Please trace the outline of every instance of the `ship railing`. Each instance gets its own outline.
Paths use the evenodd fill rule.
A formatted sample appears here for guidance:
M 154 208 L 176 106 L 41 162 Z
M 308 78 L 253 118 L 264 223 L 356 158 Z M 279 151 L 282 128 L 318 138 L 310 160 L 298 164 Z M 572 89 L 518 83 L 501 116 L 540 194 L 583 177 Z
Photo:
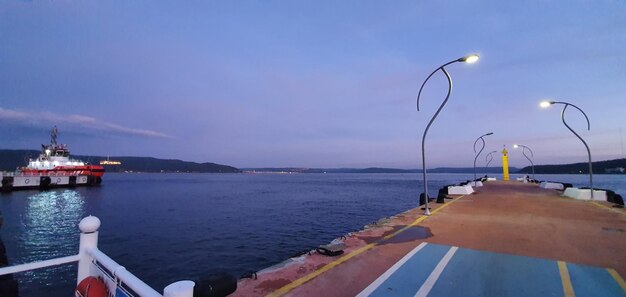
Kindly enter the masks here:
M 47 176 L 51 176 L 55 177 L 60 176 L 70 176 L 81 175 L 81 173 L 85 170 L 75 170 L 73 171 L 67 171 L 49 172 L 43 173 L 45 172 L 20 172 L 21 177 L 22 176 L 29 176 L 34 177 L 38 176 L 40 177 Z M 6 174 L 3 176 L 14 176 L 12 175 Z
M 69 176 L 73 175 L 72 172 L 60 171 L 56 172 L 50 172 L 49 171 L 48 176 Z
M 28 263 L 5 267 L 0 268 L 0 276 L 9 274 L 25 272 L 48 267 L 78 262 L 77 284 L 87 277 L 95 277 L 103 279 L 110 296 L 123 297 L 137 296 L 144 297 L 193 297 L 193 292 L 194 282 L 187 280 L 179 281 L 171 284 L 164 288 L 162 295 L 144 282 L 97 248 L 98 236 L 98 229 L 100 225 L 100 221 L 97 217 L 89 216 L 82 219 L 79 224 L 80 234 L 79 253 L 75 255 Z

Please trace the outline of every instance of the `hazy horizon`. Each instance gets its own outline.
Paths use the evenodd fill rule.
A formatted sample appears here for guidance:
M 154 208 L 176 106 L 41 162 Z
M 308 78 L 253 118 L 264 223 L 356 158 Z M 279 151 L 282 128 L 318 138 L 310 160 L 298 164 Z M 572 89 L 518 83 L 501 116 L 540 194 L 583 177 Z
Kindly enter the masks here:
M 208 163 L 215 163 L 221 165 L 233 166 L 239 169 L 253 169 L 268 168 L 275 169 L 279 168 L 302 169 L 363 169 L 374 168 L 389 169 L 412 170 L 421 170 L 423 167 L 380 167 L 376 166 L 360 167 L 341 167 L 337 166 L 323 167 L 316 167 L 292 165 L 282 166 L 235 166 L 231 164 L 217 162 L 209 160 L 201 161 L 203 160 L 198 161 L 188 160 L 179 158 L 157 157 L 146 155 L 124 155 L 110 156 L 102 155 L 80 154 L 73 154 L 71 155 L 105 158 L 111 158 L 113 161 L 116 158 L 143 158 L 141 157 L 149 158 L 154 158 L 164 160 L 177 160 L 185 162 Z M 427 170 L 436 169 L 443 169 L 447 168 L 456 169 L 470 169 L 474 166 L 437 166 L 435 167 L 428 167 Z M 502 164 L 493 165 L 495 163 L 495 156 L 489 167 L 482 165 L 477 165 L 476 169 L 492 168 L 501 168 Z M 568 165 L 578 163 L 588 163 L 585 161 L 579 161 L 581 162 L 561 163 L 557 163 L 535 164 L 535 166 L 554 165 Z M 509 168 L 518 169 L 522 169 L 531 166 L 529 163 L 528 165 L 516 166 L 509 165 Z M 617 159 L 593 160 L 593 162 L 599 162 L 617 160 L 626 158 L 615 158 Z M 28 149 L 5 149 L 8 150 L 30 150 Z M 497 158 L 501 158 L 500 154 Z

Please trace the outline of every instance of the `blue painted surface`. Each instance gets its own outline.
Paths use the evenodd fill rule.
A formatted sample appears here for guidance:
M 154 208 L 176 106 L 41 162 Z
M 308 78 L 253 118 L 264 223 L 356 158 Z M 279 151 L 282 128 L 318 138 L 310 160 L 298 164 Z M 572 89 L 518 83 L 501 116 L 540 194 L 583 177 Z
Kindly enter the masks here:
M 405 263 L 392 275 L 375 290 L 370 296 L 377 297 L 408 296 L 412 296 L 416 293 L 438 263 L 449 250 L 451 246 L 446 246 L 433 244 L 429 244 L 424 247 Z
M 558 267 L 555 261 L 527 257 L 465 249 L 459 249 L 446 267 L 428 296 L 562 296 L 563 292 Z
M 129 295 L 121 289 L 118 287 L 116 288 L 115 297 L 129 297 Z
M 576 297 L 617 296 L 626 296 L 626 292 L 624 292 L 616 281 L 611 276 L 606 269 L 602 268 L 568 263 L 567 265 L 570 276 Z
M 441 274 L 428 296 L 559 296 L 563 296 L 563 289 L 557 261 L 522 256 L 465 249 L 459 248 Z M 369 296 L 414 296 L 440 260 L 451 247 L 442 245 L 428 244 L 404 264 L 391 276 Z M 576 297 L 617 296 L 626 297 L 626 293 L 604 268 L 567 263 L 568 269 Z

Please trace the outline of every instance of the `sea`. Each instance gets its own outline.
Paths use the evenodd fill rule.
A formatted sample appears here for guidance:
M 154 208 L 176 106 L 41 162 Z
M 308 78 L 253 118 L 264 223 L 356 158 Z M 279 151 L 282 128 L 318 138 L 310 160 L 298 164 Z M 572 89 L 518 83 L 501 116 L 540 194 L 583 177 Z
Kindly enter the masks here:
M 195 280 L 215 272 L 227 272 L 237 276 L 277 264 L 299 252 L 314 248 L 380 219 L 417 207 L 419 194 L 422 190 L 422 174 L 266 174 L 106 173 L 102 186 L 68 189 L 18 191 L 0 194 L 0 210 L 4 218 L 0 233 L 11 265 L 77 254 L 79 239 L 78 223 L 84 216 L 95 215 L 102 221 L 99 231 L 99 249 L 158 291 L 173 282 L 186 279 Z M 72 295 L 76 284 L 77 264 L 67 264 L 13 275 L 19 282 L 20 296 L 54 297 Z M 442 186 L 473 179 L 473 174 L 429 174 L 429 194 L 433 197 Z M 594 186 L 613 190 L 626 198 L 626 175 L 594 175 Z M 588 175 L 536 175 L 537 179 L 572 183 L 576 186 L 588 186 Z

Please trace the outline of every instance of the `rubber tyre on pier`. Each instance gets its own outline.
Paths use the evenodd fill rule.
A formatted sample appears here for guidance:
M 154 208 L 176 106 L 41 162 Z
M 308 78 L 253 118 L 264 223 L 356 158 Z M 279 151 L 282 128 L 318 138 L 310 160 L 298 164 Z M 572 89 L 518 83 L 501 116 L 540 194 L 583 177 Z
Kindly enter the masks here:
M 12 188 L 13 181 L 13 177 L 3 177 L 1 183 L 2 183 L 2 187 L 0 190 L 3 192 L 11 192 Z
M 40 189 L 48 189 L 50 186 L 51 182 L 51 178 L 48 176 L 44 176 L 40 177 Z

